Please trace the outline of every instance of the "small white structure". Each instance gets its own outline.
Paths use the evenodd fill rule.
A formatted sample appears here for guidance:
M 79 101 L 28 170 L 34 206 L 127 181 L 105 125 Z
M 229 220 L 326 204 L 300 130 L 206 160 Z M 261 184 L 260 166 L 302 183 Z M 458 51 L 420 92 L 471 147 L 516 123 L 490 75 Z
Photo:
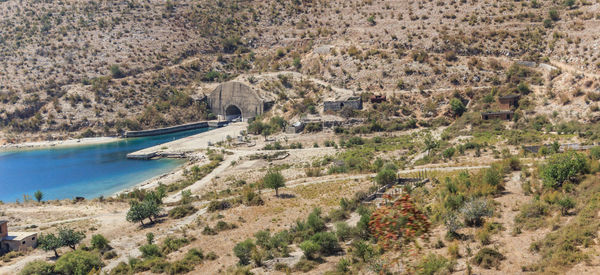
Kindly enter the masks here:
M 35 248 L 37 245 L 37 233 L 33 232 L 16 232 L 8 233 L 8 221 L 0 221 L 0 255 L 12 251 L 19 251 L 24 250 L 28 248 Z

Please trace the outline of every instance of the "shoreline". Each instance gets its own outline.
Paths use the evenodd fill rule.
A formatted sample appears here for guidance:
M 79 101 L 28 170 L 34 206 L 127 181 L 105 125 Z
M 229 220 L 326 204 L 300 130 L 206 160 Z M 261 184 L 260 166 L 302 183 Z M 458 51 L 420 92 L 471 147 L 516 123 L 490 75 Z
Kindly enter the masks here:
M 90 137 L 92 138 L 69 139 L 65 140 L 47 141 L 29 142 L 12 144 L 8 144 L 0 145 L 0 152 L 20 151 L 31 150 L 43 149 L 56 148 L 61 148 L 81 146 L 94 145 L 110 143 L 120 141 L 124 139 L 116 137 Z

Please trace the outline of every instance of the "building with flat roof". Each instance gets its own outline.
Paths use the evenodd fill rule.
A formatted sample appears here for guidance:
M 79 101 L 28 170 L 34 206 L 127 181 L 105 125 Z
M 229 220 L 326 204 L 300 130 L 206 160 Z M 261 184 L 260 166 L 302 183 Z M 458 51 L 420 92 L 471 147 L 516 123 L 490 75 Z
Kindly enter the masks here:
M 509 120 L 513 119 L 514 115 L 514 112 L 512 111 L 499 111 L 495 112 L 482 112 L 481 115 L 483 120 L 491 120 L 496 119 L 505 120 Z
M 24 250 L 28 248 L 35 248 L 37 245 L 37 232 L 8 232 L 8 221 L 0 221 L 0 255 L 12 251 L 19 251 Z

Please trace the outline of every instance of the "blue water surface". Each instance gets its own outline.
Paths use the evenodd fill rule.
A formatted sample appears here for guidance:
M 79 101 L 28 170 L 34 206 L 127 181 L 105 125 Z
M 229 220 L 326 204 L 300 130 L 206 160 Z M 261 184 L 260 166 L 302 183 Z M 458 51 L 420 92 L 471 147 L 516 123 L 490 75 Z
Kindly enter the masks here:
M 164 135 L 149 137 L 125 139 L 117 142 L 95 145 L 19 151 L 0 152 L 0 200 L 6 202 L 13 202 L 18 199 L 22 201 L 24 193 L 33 197 L 33 193 L 37 190 L 41 190 L 44 195 L 44 200 L 72 198 L 78 196 L 89 198 L 94 198 L 102 195 L 106 196 L 172 170 L 183 163 L 183 160 L 166 159 L 156 160 L 132 160 L 125 158 L 128 153 L 183 137 L 207 131 L 209 128 L 199 129 Z

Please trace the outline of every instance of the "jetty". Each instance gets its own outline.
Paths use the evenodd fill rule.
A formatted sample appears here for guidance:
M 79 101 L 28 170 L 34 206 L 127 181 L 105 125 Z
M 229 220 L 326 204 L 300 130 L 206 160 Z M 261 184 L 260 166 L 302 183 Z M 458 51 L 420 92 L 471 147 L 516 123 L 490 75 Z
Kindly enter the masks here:
M 183 158 L 187 157 L 187 154 L 201 149 L 209 149 L 213 144 L 230 139 L 234 139 L 247 129 L 248 124 L 245 122 L 229 123 L 227 126 L 172 141 L 147 148 L 127 154 L 127 158 L 132 159 L 174 158 Z

